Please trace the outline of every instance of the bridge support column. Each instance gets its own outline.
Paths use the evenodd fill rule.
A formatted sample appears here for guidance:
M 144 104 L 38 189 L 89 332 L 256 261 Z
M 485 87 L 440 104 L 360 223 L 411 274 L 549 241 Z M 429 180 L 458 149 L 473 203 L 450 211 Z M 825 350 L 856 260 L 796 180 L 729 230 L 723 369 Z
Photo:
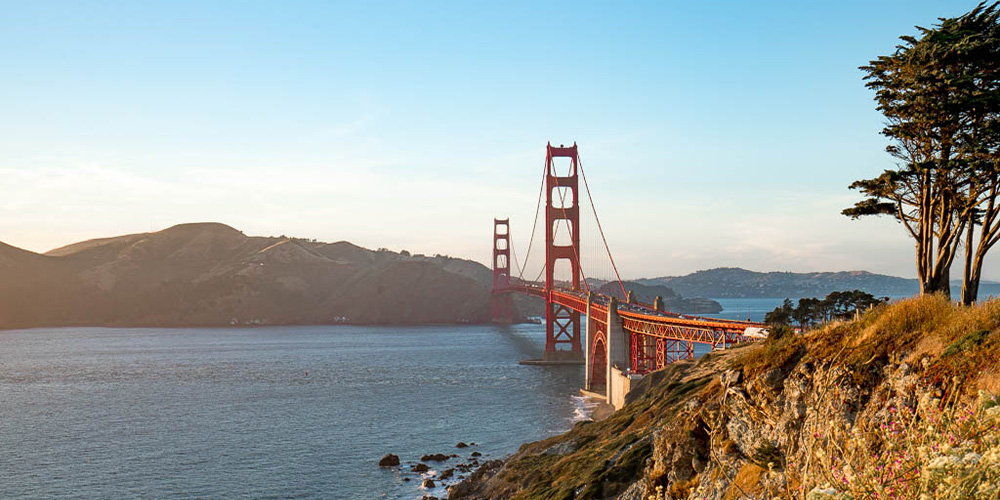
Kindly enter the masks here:
M 585 373 L 584 390 L 592 390 L 592 373 L 594 357 L 594 343 L 597 330 L 593 320 L 593 306 L 592 295 L 588 293 L 587 301 L 585 337 L 584 350 Z
M 611 388 L 613 373 L 612 368 L 616 368 L 624 372 L 629 368 L 630 361 L 629 342 L 629 336 L 623 327 L 622 321 L 617 311 L 617 300 L 612 297 L 609 302 L 608 306 L 607 327 L 607 354 L 606 387 Z
M 592 292 L 587 294 L 586 323 L 584 338 L 584 348 L 585 375 L 584 390 L 602 393 L 606 382 L 607 334 L 606 318 L 600 318 L 594 305 Z

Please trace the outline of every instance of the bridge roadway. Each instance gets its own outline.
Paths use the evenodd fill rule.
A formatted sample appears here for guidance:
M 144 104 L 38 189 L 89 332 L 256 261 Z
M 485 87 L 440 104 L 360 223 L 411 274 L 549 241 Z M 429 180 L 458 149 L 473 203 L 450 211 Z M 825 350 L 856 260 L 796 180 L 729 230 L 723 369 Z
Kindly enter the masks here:
M 725 349 L 732 345 L 754 340 L 764 325 L 745 321 L 723 320 L 666 312 L 655 306 L 634 301 L 620 302 L 613 296 L 558 287 L 547 288 L 537 283 L 527 282 L 510 278 L 493 292 L 500 294 L 519 293 L 540 298 L 551 304 L 586 317 L 586 330 L 582 344 L 585 350 L 582 354 L 585 375 L 584 388 L 588 394 L 600 395 L 616 408 L 620 409 L 634 379 L 679 360 L 694 358 L 694 344 L 708 345 L 712 350 Z M 559 326 L 561 333 L 569 334 L 565 326 Z M 555 357 L 555 363 L 560 364 L 559 357 Z M 573 338 L 578 338 L 579 333 L 573 333 Z
M 553 302 L 585 315 L 590 314 L 598 317 L 602 322 L 606 322 L 609 304 L 614 302 L 624 330 L 635 334 L 674 341 L 704 344 L 709 345 L 713 349 L 723 349 L 731 345 L 754 340 L 747 329 L 760 328 L 765 325 L 747 321 L 725 320 L 680 314 L 657 310 L 653 305 L 639 302 L 618 302 L 608 295 L 557 288 L 548 291 L 541 285 L 512 279 L 507 287 L 497 290 L 498 293 L 515 292 L 546 299 L 546 294 L 550 294 Z M 588 309 L 588 296 L 589 295 L 592 309 Z

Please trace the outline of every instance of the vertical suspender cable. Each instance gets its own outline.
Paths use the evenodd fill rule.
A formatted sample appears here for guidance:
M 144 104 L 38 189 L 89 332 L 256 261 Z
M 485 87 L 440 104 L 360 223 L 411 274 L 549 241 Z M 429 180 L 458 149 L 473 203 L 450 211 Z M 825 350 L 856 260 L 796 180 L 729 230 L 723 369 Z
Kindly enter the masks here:
M 627 298 L 627 293 L 618 271 L 609 247 L 606 240 L 599 218 L 597 214 L 596 207 L 593 202 L 590 190 L 582 164 L 582 160 L 578 159 L 580 168 L 581 175 L 583 178 L 585 187 L 597 224 L 603 242 L 616 277 L 620 285 L 623 296 Z

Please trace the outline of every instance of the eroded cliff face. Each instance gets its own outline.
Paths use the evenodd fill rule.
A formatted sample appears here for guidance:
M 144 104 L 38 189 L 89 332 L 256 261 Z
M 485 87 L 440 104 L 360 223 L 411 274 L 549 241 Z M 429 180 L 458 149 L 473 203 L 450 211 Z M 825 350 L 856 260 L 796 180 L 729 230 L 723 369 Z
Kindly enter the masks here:
M 846 485 L 868 470 L 865 460 L 886 460 L 895 447 L 891 440 L 901 435 L 912 441 L 921 423 L 932 421 L 938 409 L 972 400 L 979 389 L 995 395 L 1000 387 L 1000 303 L 993 302 L 971 309 L 956 307 L 941 299 L 911 300 L 876 310 L 854 322 L 828 326 L 808 334 L 747 346 L 676 364 L 647 376 L 631 395 L 628 405 L 603 422 L 582 423 L 566 434 L 524 446 L 506 462 L 493 464 L 468 482 L 453 488 L 450 498 L 490 499 L 571 498 L 645 500 L 650 497 L 692 499 L 840 498 L 837 488 L 823 488 L 826 484 Z M 976 434 L 986 448 L 996 441 L 997 425 Z M 929 481 L 922 471 L 901 469 L 895 473 L 912 481 Z

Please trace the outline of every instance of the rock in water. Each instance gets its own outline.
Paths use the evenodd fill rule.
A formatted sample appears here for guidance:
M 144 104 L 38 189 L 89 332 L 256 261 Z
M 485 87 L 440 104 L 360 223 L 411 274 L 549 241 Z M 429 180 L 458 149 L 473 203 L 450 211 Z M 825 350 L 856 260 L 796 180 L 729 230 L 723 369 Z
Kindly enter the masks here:
M 379 460 L 378 465 L 381 467 L 391 467 L 400 465 L 400 460 L 398 456 L 390 453 L 388 453 Z
M 436 487 L 436 483 L 431 479 L 425 479 L 422 484 L 422 487 L 429 489 L 435 488 Z
M 469 446 L 469 445 L 463 442 L 460 442 L 455 445 L 456 448 L 465 448 Z
M 439 454 L 433 454 L 423 455 L 420 460 L 423 461 L 445 461 L 449 459 L 449 456 L 443 454 L 437 453 Z
M 480 452 L 472 452 L 470 456 L 474 457 L 478 457 L 482 455 Z
M 413 472 L 425 472 L 429 470 L 429 467 L 425 464 L 421 463 L 417 463 L 419 464 L 414 465 L 412 469 Z
M 438 479 L 443 480 L 450 479 L 454 474 L 455 470 L 454 468 L 450 468 L 443 471 Z

